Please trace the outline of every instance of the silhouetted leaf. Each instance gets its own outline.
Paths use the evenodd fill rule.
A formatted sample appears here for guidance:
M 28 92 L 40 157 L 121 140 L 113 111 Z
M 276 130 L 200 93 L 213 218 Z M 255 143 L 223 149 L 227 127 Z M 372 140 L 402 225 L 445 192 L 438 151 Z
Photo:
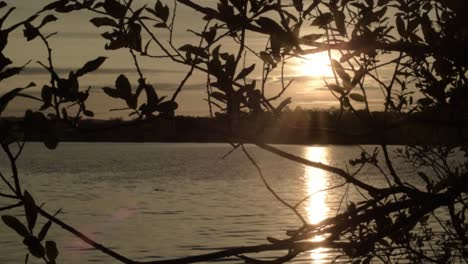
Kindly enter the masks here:
M 272 34 L 270 37 L 270 41 L 271 53 L 275 59 L 279 61 L 281 59 L 280 55 L 280 51 L 283 43 L 282 42 L 280 38 L 279 38 L 277 34 Z
M 116 90 L 118 89 L 114 89 L 109 87 L 103 87 L 102 89 L 105 93 L 111 97 L 116 98 L 120 98 L 120 93 Z
M 354 57 L 355 56 L 354 53 L 349 53 L 342 55 L 342 57 L 340 59 L 340 63 L 343 63 L 348 61 Z
M 214 92 L 210 93 L 210 95 L 213 99 L 214 98 L 219 101 L 223 102 L 227 102 L 227 96 L 223 93 L 217 92 Z
M 306 10 L 304 11 L 303 16 L 304 18 L 307 15 L 309 15 L 313 9 L 314 9 L 320 4 L 321 0 L 313 0 L 312 2 Z
M 333 10 L 334 20 L 335 18 L 335 24 L 339 33 L 343 36 L 346 36 L 345 16 L 344 13 L 338 10 Z
M 90 22 L 97 27 L 108 26 L 114 27 L 118 28 L 119 27 L 118 23 L 114 20 L 110 18 L 106 17 L 97 17 L 91 19 Z
M 96 70 L 104 63 L 107 58 L 108 57 L 99 57 L 94 60 L 88 62 L 80 69 L 76 72 L 76 76 L 79 77 L 84 75 L 90 72 L 92 72 Z
M 90 117 L 94 117 L 94 112 L 93 112 L 89 110 L 83 110 L 83 114 L 86 116 Z
M 158 23 L 157 22 L 154 26 L 154 27 L 159 28 L 166 28 L 167 26 L 167 24 L 162 22 Z
M 130 24 L 129 27 L 129 31 L 127 35 L 128 39 L 129 47 L 130 48 L 137 51 L 141 52 L 142 50 L 142 43 L 141 30 L 141 26 L 138 24 Z
M 7 215 L 3 215 L 2 218 L 3 222 L 21 236 L 24 237 L 29 236 L 30 234 L 26 227 L 19 221 L 16 217 Z
M 5 7 L 6 6 L 8 5 L 3 1 L 0 1 L 0 9 Z
M 296 10 L 299 12 L 303 11 L 303 1 L 301 0 L 293 0 L 293 4 Z
M 424 15 L 422 18 L 421 23 L 421 28 L 425 39 L 427 43 L 434 43 L 436 38 L 437 38 L 437 34 L 432 26 L 432 23 L 428 15 Z
M 343 67 L 338 61 L 334 60 L 332 60 L 331 65 L 340 78 L 344 81 L 351 82 L 351 78 L 350 77 L 345 71 Z
M 353 93 L 349 95 L 350 98 L 358 102 L 365 102 L 365 97 L 363 95 L 355 93 Z
M 29 23 L 26 23 L 24 24 L 25 28 L 23 32 L 25 37 L 26 37 L 27 41 L 30 41 L 34 39 L 40 34 L 38 29 L 34 27 Z
M 266 63 L 273 66 L 274 68 L 276 65 L 276 64 L 272 56 L 270 55 L 272 54 L 267 53 L 262 51 L 261 53 L 260 51 L 260 55 L 259 53 L 261 59 Z
M 57 20 L 57 17 L 53 16 L 55 15 L 50 14 L 45 17 L 44 18 L 38 28 L 40 28 L 47 24 L 48 23 L 52 22 Z
M 35 202 L 33 198 L 29 193 L 28 191 L 24 191 L 23 200 L 24 204 L 24 208 L 27 221 L 29 230 L 32 232 L 35 226 L 38 214 L 38 210 L 37 210 Z
M 278 34 L 285 31 L 283 29 L 278 23 L 271 19 L 266 17 L 259 17 L 255 22 L 263 29 L 267 32 L 271 34 L 273 33 Z
M 52 223 L 53 222 L 49 221 L 44 224 L 44 225 L 41 229 L 38 235 L 39 242 L 40 241 L 42 241 L 46 236 L 52 224 Z
M 137 108 L 137 97 L 135 96 L 130 96 L 130 97 L 126 99 L 126 103 L 129 108 L 133 109 Z
M 252 65 L 248 67 L 243 69 L 238 75 L 235 80 L 236 81 L 240 79 L 242 79 L 249 75 L 255 68 L 255 64 L 252 64 Z
M 155 15 L 161 19 L 164 23 L 166 23 L 169 17 L 169 8 L 167 5 L 163 5 L 160 0 L 158 0 L 155 5 L 154 12 L 155 10 Z
M 359 83 L 365 75 L 366 74 L 366 70 L 362 68 L 360 68 L 355 74 L 355 75 L 351 83 L 352 83 L 353 87 Z
M 277 113 L 281 112 L 284 108 L 292 102 L 291 97 L 289 97 L 285 99 L 277 106 L 275 110 Z
M 5 94 L 1 97 L 0 98 L 0 115 L 1 115 L 3 111 L 4 111 L 11 100 L 15 98 L 18 94 L 19 92 L 23 90 L 23 88 L 16 88 L 11 91 Z
M 43 258 L 45 255 L 45 249 L 37 238 L 33 236 L 27 236 L 23 241 L 23 243 L 27 246 L 30 253 L 34 256 L 38 258 Z
M 125 75 L 121 74 L 121 76 L 120 74 L 116 80 L 116 81 L 115 85 L 120 97 L 124 99 L 129 98 L 131 95 L 131 85 L 128 79 Z
M 328 88 L 331 90 L 340 94 L 344 94 L 344 88 L 335 84 L 330 84 L 329 83 Z
M 152 112 L 156 111 L 157 104 L 161 101 L 160 100 L 157 95 L 156 91 L 152 85 L 143 83 L 144 84 L 142 84 L 146 94 L 147 100 L 148 111 Z
M 52 149 L 56 149 L 59 143 L 56 133 L 50 128 L 49 129 L 48 133 L 45 134 L 43 140 L 44 145 L 49 149 L 54 150 Z M 64 115 L 64 119 L 65 117 L 67 115 Z M 65 109 L 64 107 L 63 109 Z
M 45 245 L 46 249 L 46 255 L 49 260 L 54 261 L 56 260 L 59 254 L 56 244 L 54 241 L 46 241 Z
M 105 9 L 106 13 L 110 15 L 115 18 L 121 18 L 125 16 L 126 12 L 127 11 L 125 6 L 119 3 L 118 1 L 114 0 L 105 0 L 103 7 Z
M 186 44 L 179 48 L 179 50 L 184 51 L 188 53 L 193 54 L 199 57 L 206 58 L 208 57 L 208 55 L 204 48 L 198 47 L 188 44 Z
M 42 9 L 44 10 L 53 10 L 64 6 L 70 1 L 66 0 L 59 0 L 54 2 L 53 2 L 47 5 Z
M 308 45 L 312 45 L 312 44 L 323 36 L 322 34 L 309 34 L 300 38 L 300 43 L 303 44 Z
M 20 67 L 15 67 L 9 68 L 4 71 L 0 73 L 0 81 L 1 81 L 5 79 L 9 78 L 20 73 L 24 68 L 24 66 Z
M 406 36 L 405 24 L 402 18 L 400 17 L 402 16 L 397 16 L 396 18 L 396 22 L 397 30 L 401 37 L 402 36 Z
M 165 101 L 167 102 L 163 102 L 158 105 L 158 111 L 164 113 L 172 112 L 178 108 L 178 104 L 176 102 L 172 101 Z
M 207 43 L 212 44 L 212 43 L 214 40 L 217 34 L 217 30 L 216 27 L 212 27 L 209 31 L 203 32 L 202 34 L 205 39 Z
M 53 88 L 45 85 L 42 89 L 41 92 L 41 97 L 43 101 L 44 102 L 42 108 L 41 106 L 41 110 L 44 110 L 51 106 L 52 99 L 53 93 Z
M 312 23 L 313 26 L 323 27 L 328 24 L 333 20 L 333 15 L 330 13 L 323 13 L 316 17 Z

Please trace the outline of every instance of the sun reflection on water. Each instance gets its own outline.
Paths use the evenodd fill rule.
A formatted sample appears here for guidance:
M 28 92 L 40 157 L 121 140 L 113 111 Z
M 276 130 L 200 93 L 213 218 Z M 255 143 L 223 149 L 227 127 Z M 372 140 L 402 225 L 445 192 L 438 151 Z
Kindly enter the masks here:
M 304 177 L 306 190 L 306 195 L 311 195 L 306 204 L 305 205 L 306 217 L 310 224 L 315 224 L 326 218 L 329 209 L 326 203 L 326 192 L 317 192 L 327 188 L 327 177 L 326 172 L 312 167 L 305 167 Z M 329 160 L 327 149 L 323 147 L 307 147 L 305 150 L 305 157 L 312 161 L 327 163 L 328 158 Z M 312 259 L 312 263 L 320 263 L 324 262 L 327 254 L 325 252 L 323 248 L 319 248 L 310 252 L 310 258 Z M 319 241 L 323 239 L 320 235 L 311 239 L 311 241 Z

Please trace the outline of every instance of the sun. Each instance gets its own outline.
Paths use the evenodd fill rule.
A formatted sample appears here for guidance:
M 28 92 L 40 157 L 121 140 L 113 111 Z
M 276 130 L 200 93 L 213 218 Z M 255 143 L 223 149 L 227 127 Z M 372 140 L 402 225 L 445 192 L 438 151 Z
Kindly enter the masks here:
M 304 76 L 319 77 L 332 77 L 333 73 L 330 65 L 330 61 L 327 52 L 322 52 L 320 53 L 306 55 L 298 59 L 297 64 L 297 71 L 300 75 Z

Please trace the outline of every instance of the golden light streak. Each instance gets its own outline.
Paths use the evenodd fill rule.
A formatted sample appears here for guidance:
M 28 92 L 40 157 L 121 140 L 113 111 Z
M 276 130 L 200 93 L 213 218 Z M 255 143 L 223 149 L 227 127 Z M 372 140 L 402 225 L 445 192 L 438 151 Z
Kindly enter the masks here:
M 319 222 L 327 217 L 328 208 L 326 202 L 326 192 L 317 192 L 327 188 L 327 176 L 325 172 L 321 170 L 310 167 L 305 167 L 304 177 L 306 186 L 306 195 L 312 195 L 308 200 L 305 205 L 307 219 L 311 225 Z M 327 149 L 324 147 L 307 147 L 305 155 L 306 158 L 313 161 L 327 163 L 328 157 Z M 313 261 L 311 263 L 323 263 L 325 260 L 326 254 L 321 247 L 310 252 L 310 256 Z M 318 241 L 323 240 L 324 237 L 318 236 L 311 239 L 311 241 Z

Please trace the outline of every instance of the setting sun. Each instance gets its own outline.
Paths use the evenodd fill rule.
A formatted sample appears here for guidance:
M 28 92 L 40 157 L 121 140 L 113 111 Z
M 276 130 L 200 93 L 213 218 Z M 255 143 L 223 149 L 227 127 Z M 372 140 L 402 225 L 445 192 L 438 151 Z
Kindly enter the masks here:
M 305 76 L 322 77 L 327 77 L 334 76 L 330 66 L 330 61 L 328 55 L 323 52 L 322 53 L 312 54 L 307 55 L 299 59 L 298 58 L 297 70 L 300 74 Z

